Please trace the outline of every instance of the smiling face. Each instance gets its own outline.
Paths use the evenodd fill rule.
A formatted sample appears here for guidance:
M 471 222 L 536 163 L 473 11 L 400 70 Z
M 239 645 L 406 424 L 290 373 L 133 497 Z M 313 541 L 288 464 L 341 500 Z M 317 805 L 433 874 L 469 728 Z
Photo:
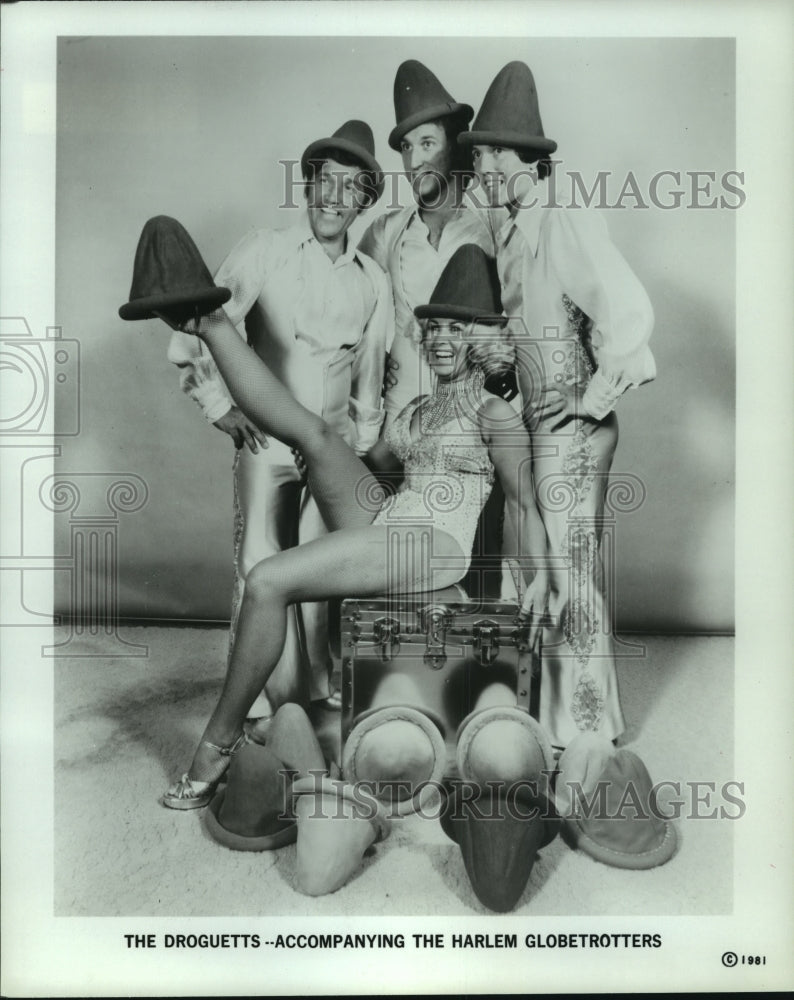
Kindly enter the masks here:
M 494 207 L 518 203 L 532 190 L 537 182 L 537 168 L 533 165 L 522 162 L 517 151 L 511 148 L 487 145 L 473 145 L 473 162 L 476 175 L 488 197 L 489 204 Z
M 428 364 L 438 378 L 444 381 L 450 381 L 460 378 L 466 373 L 468 366 L 469 341 L 468 336 L 471 324 L 465 321 L 452 319 L 428 319 L 425 324 L 422 339 L 422 344 Z
M 419 204 L 430 203 L 442 197 L 445 184 L 449 181 L 452 168 L 452 153 L 444 127 L 435 122 L 429 122 L 411 129 L 401 140 L 401 153 L 404 170 L 412 186 L 415 198 Z
M 368 204 L 368 197 L 362 182 L 363 170 L 357 165 L 348 166 L 329 158 L 315 171 L 313 180 L 309 180 L 306 187 L 309 222 L 313 233 L 320 242 L 335 242 L 342 239 L 357 216 Z

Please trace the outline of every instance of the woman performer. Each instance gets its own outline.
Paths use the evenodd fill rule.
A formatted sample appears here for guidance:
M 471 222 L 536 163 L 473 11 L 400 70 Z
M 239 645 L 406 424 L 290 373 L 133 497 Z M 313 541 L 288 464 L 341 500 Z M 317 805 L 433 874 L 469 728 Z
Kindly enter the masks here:
M 238 405 L 261 430 L 300 452 L 306 465 L 309 485 L 329 530 L 327 535 L 264 559 L 249 572 L 226 682 L 187 772 L 163 796 L 164 806 L 186 810 L 206 806 L 242 741 L 242 727 L 248 708 L 279 659 L 284 642 L 287 607 L 293 603 L 349 596 L 371 596 L 394 592 L 419 592 L 451 586 L 465 575 L 480 512 L 497 474 L 506 494 L 506 512 L 526 558 L 528 585 L 521 614 L 544 613 L 548 581 L 542 567 L 531 577 L 530 563 L 541 564 L 548 545 L 532 491 L 530 442 L 520 417 L 507 402 L 483 389 L 492 344 L 497 357 L 503 357 L 501 306 L 493 263 L 479 247 L 467 243 L 455 253 L 444 270 L 429 304 L 416 308 L 417 318 L 423 320 L 422 348 L 438 383 L 433 395 L 419 397 L 406 406 L 368 456 L 373 467 L 382 467 L 391 453 L 404 464 L 404 480 L 399 492 L 388 499 L 365 463 L 321 418 L 300 404 L 241 339 L 231 323 L 200 324 L 188 330 L 203 338 Z M 429 546 L 417 542 L 417 529 L 432 536 Z M 375 508 L 370 498 L 380 490 L 381 503 Z

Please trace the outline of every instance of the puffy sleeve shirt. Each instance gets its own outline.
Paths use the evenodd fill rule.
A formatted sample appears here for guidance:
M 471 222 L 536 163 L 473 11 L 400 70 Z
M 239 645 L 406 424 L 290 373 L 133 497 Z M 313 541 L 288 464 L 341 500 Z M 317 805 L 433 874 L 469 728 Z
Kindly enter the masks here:
M 580 320 L 585 320 L 587 345 L 595 370 L 586 389 L 583 404 L 594 417 L 602 420 L 625 390 L 655 378 L 656 365 L 648 344 L 654 323 L 653 310 L 644 288 L 611 240 L 602 217 L 590 210 L 561 207 L 538 206 L 518 209 L 496 232 L 497 263 L 502 284 L 505 313 L 523 318 L 530 339 L 551 345 L 555 338 L 563 340 L 584 328 Z
M 214 276 L 216 285 L 229 287 L 233 295 L 222 311 L 262 359 L 304 406 L 322 416 L 363 455 L 377 439 L 382 418 L 381 399 L 385 355 L 393 335 L 393 307 L 388 278 L 370 258 L 352 247 L 332 262 L 306 224 L 286 230 L 257 230 L 245 236 L 231 252 Z M 203 340 L 177 331 L 172 335 L 167 358 L 179 367 L 181 388 L 199 405 L 208 421 L 213 422 L 225 414 L 234 402 Z

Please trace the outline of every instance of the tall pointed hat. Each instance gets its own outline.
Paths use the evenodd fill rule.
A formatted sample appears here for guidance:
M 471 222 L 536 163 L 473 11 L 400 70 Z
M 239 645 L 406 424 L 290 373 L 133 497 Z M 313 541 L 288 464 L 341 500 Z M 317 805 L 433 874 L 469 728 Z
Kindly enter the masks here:
M 419 306 L 413 311 L 418 319 L 438 318 L 457 319 L 469 322 L 504 323 L 498 276 L 494 261 L 476 244 L 465 244 L 457 249 L 444 268 L 428 303 Z
M 524 62 L 514 61 L 506 65 L 497 75 L 488 89 L 479 112 L 470 130 L 459 135 L 458 142 L 462 144 L 500 145 L 534 153 L 539 157 L 552 153 L 557 149 L 557 143 L 545 137 L 540 114 L 537 90 L 532 72 Z
M 231 297 L 230 288 L 215 286 L 208 269 L 190 235 L 176 219 L 162 215 L 149 219 L 143 227 L 136 252 L 129 301 L 118 309 L 121 318 L 127 320 L 142 320 L 156 318 L 159 312 L 166 314 L 175 322 L 179 323 L 214 311 Z
M 398 67 L 394 83 L 394 101 L 396 125 L 389 135 L 389 144 L 393 150 L 399 151 L 402 138 L 416 126 L 450 115 L 460 116 L 462 127 L 470 121 L 473 115 L 473 109 L 470 105 L 456 102 L 430 70 L 417 60 L 407 60 Z

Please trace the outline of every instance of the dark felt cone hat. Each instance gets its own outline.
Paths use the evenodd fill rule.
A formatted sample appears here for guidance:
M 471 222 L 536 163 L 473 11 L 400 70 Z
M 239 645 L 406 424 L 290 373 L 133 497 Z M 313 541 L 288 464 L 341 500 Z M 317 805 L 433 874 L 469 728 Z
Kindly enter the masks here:
M 439 318 L 488 323 L 505 323 L 495 262 L 476 244 L 464 244 L 455 251 L 442 272 L 428 303 L 415 308 L 414 313 L 418 319 Z
M 475 894 L 483 905 L 496 912 L 507 912 L 516 906 L 526 887 L 539 850 L 551 842 L 559 831 L 559 821 L 553 808 L 546 798 L 525 785 L 514 788 L 489 786 L 472 789 L 459 783 L 452 788 L 441 818 L 442 829 L 460 847 L 466 871 Z
M 375 157 L 375 146 L 372 130 L 366 122 L 359 120 L 349 120 L 334 132 L 332 136 L 315 140 L 306 147 L 301 159 L 301 167 L 304 178 L 308 173 L 308 161 L 328 156 L 332 157 L 335 151 L 340 151 L 354 158 L 364 170 L 371 171 L 375 176 L 375 188 L 372 199 L 373 203 L 382 195 L 385 182 L 380 164 Z
M 399 152 L 401 141 L 405 134 L 421 124 L 450 115 L 460 116 L 462 124 L 468 124 L 474 114 L 471 105 L 456 102 L 430 70 L 417 60 L 407 60 L 398 67 L 394 84 L 394 101 L 396 125 L 389 135 L 388 141 L 391 148 Z
M 506 65 L 497 75 L 488 89 L 479 112 L 472 125 L 471 130 L 458 135 L 458 143 L 466 144 L 499 145 L 537 153 L 538 157 L 553 153 L 557 148 L 557 143 L 545 137 L 541 120 L 537 91 L 531 70 L 524 62 L 515 61 Z
M 128 302 L 119 308 L 120 318 L 127 320 L 141 320 L 157 318 L 156 313 L 165 313 L 173 321 L 179 324 L 214 311 L 232 297 L 229 288 L 216 286 L 207 267 L 190 235 L 176 219 L 162 215 L 149 219 L 143 228 L 135 255 L 132 283 Z
M 261 742 L 248 742 L 233 759 L 229 769 L 228 782 L 213 798 L 205 815 L 205 824 L 212 838 L 229 849 L 241 851 L 260 851 L 276 849 L 296 841 L 297 835 L 296 819 L 292 811 L 292 781 L 310 775 L 321 775 L 327 771 L 321 748 L 307 715 L 298 704 L 289 703 L 279 708 Z
M 627 749 L 614 749 L 609 741 L 593 733 L 583 733 L 571 742 L 561 756 L 555 788 L 555 801 L 558 812 L 563 818 L 568 839 L 577 847 L 604 864 L 625 869 L 648 869 L 663 864 L 674 855 L 677 844 L 676 831 L 670 822 L 658 814 L 651 796 L 652 782 L 646 766 L 639 756 Z M 584 802 L 576 801 L 579 794 L 584 796 Z

